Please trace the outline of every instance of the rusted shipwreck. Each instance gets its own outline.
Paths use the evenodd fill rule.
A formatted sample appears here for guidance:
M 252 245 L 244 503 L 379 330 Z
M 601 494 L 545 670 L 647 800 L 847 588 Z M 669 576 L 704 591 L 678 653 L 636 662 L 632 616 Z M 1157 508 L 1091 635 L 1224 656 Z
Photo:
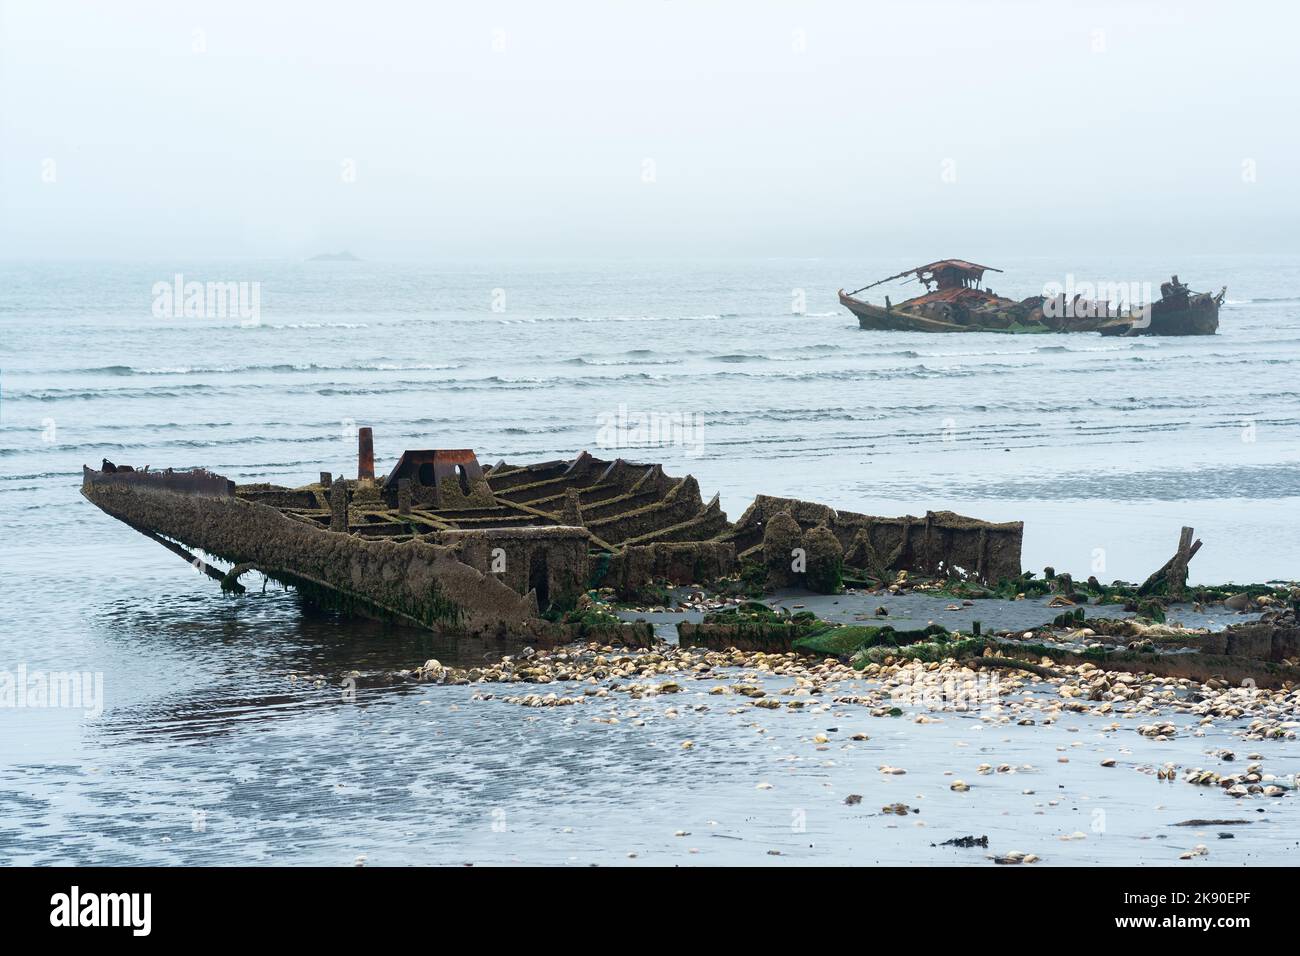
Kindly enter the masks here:
M 448 633 L 557 642 L 588 634 L 589 622 L 577 623 L 570 612 L 589 588 L 611 587 L 622 596 L 636 595 L 653 581 L 671 585 L 706 584 L 736 574 L 746 561 L 761 560 L 766 526 L 778 513 L 790 516 L 800 533 L 832 537 L 846 565 L 882 579 L 903 570 L 992 582 L 1020 576 L 1022 523 L 993 524 L 942 511 L 921 517 L 877 518 L 792 499 L 759 496 L 737 522 L 729 522 L 716 496 L 705 502 L 694 477 L 671 478 L 660 465 L 598 459 L 584 451 L 575 458 L 520 466 L 501 462 L 484 469 L 471 449 L 407 450 L 384 477 L 374 475 L 372 434 L 361 429 L 357 479 L 347 480 L 323 472 L 317 482 L 299 487 L 237 483 L 205 470 L 138 470 L 105 461 L 100 469 L 84 468 L 82 494 L 96 506 L 185 558 L 230 590 L 241 591 L 239 576 L 253 569 L 298 590 L 305 599 L 331 608 L 404 621 Z M 228 569 L 214 567 L 209 558 L 231 565 Z M 630 633 L 635 625 L 610 625 Z
M 1217 294 L 1193 292 L 1174 274 L 1169 281 L 1161 284 L 1162 297 L 1151 304 L 1149 313 L 1117 318 L 1099 325 L 1097 331 L 1106 336 L 1128 336 L 1145 334 L 1179 336 L 1190 335 L 1212 335 L 1217 331 L 1219 323 L 1219 310 L 1226 295 L 1226 285 Z
M 858 318 L 861 329 L 884 331 L 1038 333 L 1065 332 L 1094 332 L 1114 336 L 1157 335 L 1210 335 L 1218 329 L 1218 312 L 1226 293 L 1226 286 L 1217 294 L 1193 292 L 1175 276 L 1161 285 L 1161 299 L 1148 303 L 1116 303 L 1087 299 L 1080 295 L 1032 296 L 1019 301 L 995 294 L 990 287 L 981 288 L 985 273 L 1003 270 L 958 259 L 946 259 L 914 267 L 849 292 L 839 290 L 839 302 Z M 861 293 L 888 282 L 912 278 L 924 286 L 926 292 L 894 305 L 886 295 L 883 307 L 859 297 Z

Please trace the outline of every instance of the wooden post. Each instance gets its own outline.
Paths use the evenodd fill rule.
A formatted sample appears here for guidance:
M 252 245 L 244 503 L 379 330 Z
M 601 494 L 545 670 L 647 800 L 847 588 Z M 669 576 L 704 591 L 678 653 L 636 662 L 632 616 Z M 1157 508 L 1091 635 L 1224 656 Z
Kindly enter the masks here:
M 412 483 L 410 477 L 403 477 L 398 480 L 398 511 L 400 515 L 409 515 L 412 507 Z
M 347 533 L 348 529 L 348 504 L 347 481 L 342 479 L 332 483 L 329 497 L 331 512 L 330 530 Z
M 1168 573 L 1168 592 L 1172 601 L 1185 601 L 1185 591 L 1188 574 L 1188 563 L 1191 557 L 1192 541 L 1194 531 L 1192 527 L 1184 526 L 1181 530 L 1177 553 L 1171 561 Z
M 1166 594 L 1174 601 L 1181 601 L 1185 599 L 1186 580 L 1188 575 L 1188 565 L 1191 559 L 1199 550 L 1202 544 L 1200 540 L 1193 541 L 1194 529 L 1186 526 L 1181 529 L 1178 551 L 1173 557 L 1147 579 L 1138 589 L 1138 595 L 1156 593 L 1163 586 Z
M 566 497 L 561 514 L 561 522 L 565 525 L 577 527 L 583 526 L 583 521 L 579 493 L 577 489 L 569 488 L 566 492 Z

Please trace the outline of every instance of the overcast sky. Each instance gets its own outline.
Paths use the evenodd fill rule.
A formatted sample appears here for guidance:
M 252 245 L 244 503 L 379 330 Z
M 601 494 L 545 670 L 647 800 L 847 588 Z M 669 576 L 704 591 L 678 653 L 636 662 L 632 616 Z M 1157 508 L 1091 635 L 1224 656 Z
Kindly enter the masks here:
M 0 257 L 297 257 L 345 247 L 373 259 L 437 256 L 825 256 L 975 248 L 1002 253 L 1296 252 L 1300 202 L 1296 63 L 1300 4 L 1284 3 L 811 2 L 688 0 L 485 3 L 288 2 L 87 2 L 0 0 Z

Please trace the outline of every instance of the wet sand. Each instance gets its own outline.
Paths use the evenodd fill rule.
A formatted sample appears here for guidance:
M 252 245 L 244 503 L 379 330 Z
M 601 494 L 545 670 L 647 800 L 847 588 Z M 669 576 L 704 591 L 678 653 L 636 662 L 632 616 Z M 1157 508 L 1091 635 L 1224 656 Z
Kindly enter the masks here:
M 227 642 L 175 641 L 143 670 L 140 638 L 124 638 L 118 651 L 139 675 L 134 687 L 112 681 L 106 714 L 93 721 L 67 711 L 19 711 L 24 733 L 0 740 L 0 862 L 11 864 L 354 864 L 522 864 L 612 865 L 864 863 L 995 865 L 989 857 L 1015 850 L 1039 855 L 1039 864 L 1088 863 L 1197 866 L 1276 862 L 1300 842 L 1297 796 L 1231 798 L 1219 788 L 1156 780 L 1154 769 L 1166 763 L 1240 773 L 1258 751 L 1265 771 L 1284 777 L 1300 769 L 1300 748 L 1294 740 L 1241 741 L 1246 718 L 1196 728 L 1193 717 L 1170 715 L 1178 734 L 1160 742 L 1135 731 L 1146 720 L 1063 712 L 1054 724 L 1023 726 L 987 710 L 948 714 L 904 704 L 902 716 L 873 716 L 871 707 L 778 694 L 795 681 L 742 668 L 701 677 L 667 675 L 682 691 L 637 699 L 618 692 L 562 707 L 524 707 L 502 698 L 532 694 L 583 697 L 586 683 L 359 686 L 351 698 L 342 682 L 353 669 L 370 675 L 440 657 L 446 664 L 483 665 L 485 654 L 420 634 L 304 615 L 292 595 L 269 593 L 230 607 Z M 785 601 L 858 612 L 855 604 L 887 603 L 895 619 L 927 620 L 934 609 L 926 597 L 788 595 Z M 759 684 L 772 699 L 807 701 L 801 709 L 764 709 L 742 695 L 709 693 L 716 685 Z M 1029 601 L 1004 603 L 1010 612 L 1050 620 L 1056 610 Z M 123 609 L 124 634 L 146 633 L 154 619 Z M 990 837 L 988 849 L 932 846 L 967 834 Z M 1187 828 L 1173 825 L 1192 818 L 1250 820 L 1248 824 Z M 202 601 L 184 611 L 198 628 L 208 614 Z M 993 627 L 992 601 L 959 612 L 978 613 Z M 871 682 L 857 679 L 841 688 L 848 696 L 871 689 Z M 1035 699 L 1054 700 L 1055 690 L 1033 680 Z M 897 816 L 881 808 L 901 802 L 920 812 Z M 187 617 L 168 620 L 169 634 L 184 635 Z M 1232 763 L 1209 754 L 1225 747 L 1237 752 Z M 1178 860 L 1200 843 L 1210 854 Z M 336 627 L 347 627 L 347 641 L 329 640 Z M 882 764 L 906 769 L 904 775 L 881 774 Z M 1015 773 L 978 772 L 1006 763 Z M 949 789 L 958 778 L 971 786 L 965 793 Z
M 1247 721 L 1222 723 L 1195 737 L 1190 719 L 1172 717 L 1180 732 L 1165 742 L 1140 736 L 1131 721 L 1107 731 L 1110 720 L 1064 713 L 1054 725 L 1019 726 L 991 714 L 944 714 L 909 708 L 900 717 L 871 717 L 863 707 L 816 704 L 800 710 L 766 710 L 708 693 L 720 677 L 678 679 L 682 692 L 643 699 L 595 698 L 568 707 L 530 708 L 474 694 L 565 691 L 564 685 L 422 686 L 358 691 L 355 702 L 342 701 L 337 687 L 298 689 L 289 712 L 162 744 L 158 732 L 117 737 L 110 757 L 96 767 L 27 766 L 13 780 L 26 795 L 4 805 L 5 857 L 10 863 L 266 863 L 375 864 L 758 864 L 853 863 L 994 865 L 989 857 L 1015 850 L 1039 855 L 1039 864 L 1231 865 L 1276 861 L 1300 842 L 1297 797 L 1233 799 L 1219 789 L 1157 780 L 1152 769 L 1165 763 L 1240 771 L 1248 752 L 1260 752 L 1265 769 L 1281 774 L 1300 769 L 1296 741 L 1243 742 L 1232 733 Z M 989 849 L 933 846 L 964 835 L 989 836 Z M 1248 820 L 1246 824 L 1182 827 L 1176 823 L 1194 818 Z M 1232 764 L 1206 754 L 1226 747 L 1240 755 Z M 899 801 L 919 811 L 900 816 L 881 810 Z M 979 765 L 1004 763 L 1015 772 L 980 774 Z M 192 808 L 205 812 L 203 831 L 194 830 Z M 760 682 L 774 692 L 791 681 L 773 678 Z M 1209 855 L 1179 860 L 1200 843 Z M 949 789 L 957 778 L 971 785 L 965 793 Z M 881 773 L 882 764 L 905 769 L 902 775 Z

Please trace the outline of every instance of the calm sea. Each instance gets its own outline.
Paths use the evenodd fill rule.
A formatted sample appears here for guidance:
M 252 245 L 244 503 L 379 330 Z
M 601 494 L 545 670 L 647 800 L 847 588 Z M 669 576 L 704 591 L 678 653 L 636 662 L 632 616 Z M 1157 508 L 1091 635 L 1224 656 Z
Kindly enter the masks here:
M 863 333 L 834 295 L 911 264 L 892 260 L 552 263 L 193 262 L 0 264 L 0 501 L 6 526 L 0 556 L 0 667 L 102 672 L 108 709 L 96 720 L 61 711 L 0 711 L 0 860 L 106 862 L 275 860 L 351 862 L 350 831 L 395 847 L 435 827 L 447 862 L 457 862 L 457 832 L 486 817 L 481 790 L 504 787 L 517 807 L 574 778 L 614 801 L 629 779 L 653 802 L 672 792 L 674 777 L 644 778 L 647 755 L 633 749 L 593 756 L 591 738 L 536 736 L 520 711 L 431 721 L 412 705 L 377 704 L 361 718 L 287 686 L 283 675 L 411 665 L 429 652 L 428 639 L 308 614 L 278 589 L 234 601 L 163 549 L 96 510 L 78 495 L 81 465 L 110 460 L 155 468 L 204 465 L 236 480 L 295 484 L 355 469 L 355 426 L 372 425 L 380 470 L 408 447 L 474 447 L 484 463 L 565 458 L 582 451 L 664 462 L 669 474 L 693 473 L 734 519 L 758 492 L 809 498 L 854 511 L 890 515 L 948 509 L 992 520 L 1025 520 L 1024 566 L 1135 580 L 1171 555 L 1183 524 L 1205 541 L 1191 568 L 1196 582 L 1249 581 L 1300 576 L 1300 268 L 1293 257 L 1205 257 L 1178 261 L 1008 259 L 988 282 L 1004 295 L 1029 296 L 1049 281 L 1158 283 L 1174 271 L 1196 290 L 1229 289 L 1218 336 L 1184 339 Z M 154 290 L 179 275 L 186 281 L 257 283 L 258 318 L 169 315 Z M 657 448 L 600 449 L 599 422 L 621 410 L 689 424 L 684 441 Z M 195 811 L 230 839 L 218 846 L 191 825 Z M 730 787 L 737 769 L 724 759 L 713 770 Z M 636 800 L 616 825 L 636 830 Z

